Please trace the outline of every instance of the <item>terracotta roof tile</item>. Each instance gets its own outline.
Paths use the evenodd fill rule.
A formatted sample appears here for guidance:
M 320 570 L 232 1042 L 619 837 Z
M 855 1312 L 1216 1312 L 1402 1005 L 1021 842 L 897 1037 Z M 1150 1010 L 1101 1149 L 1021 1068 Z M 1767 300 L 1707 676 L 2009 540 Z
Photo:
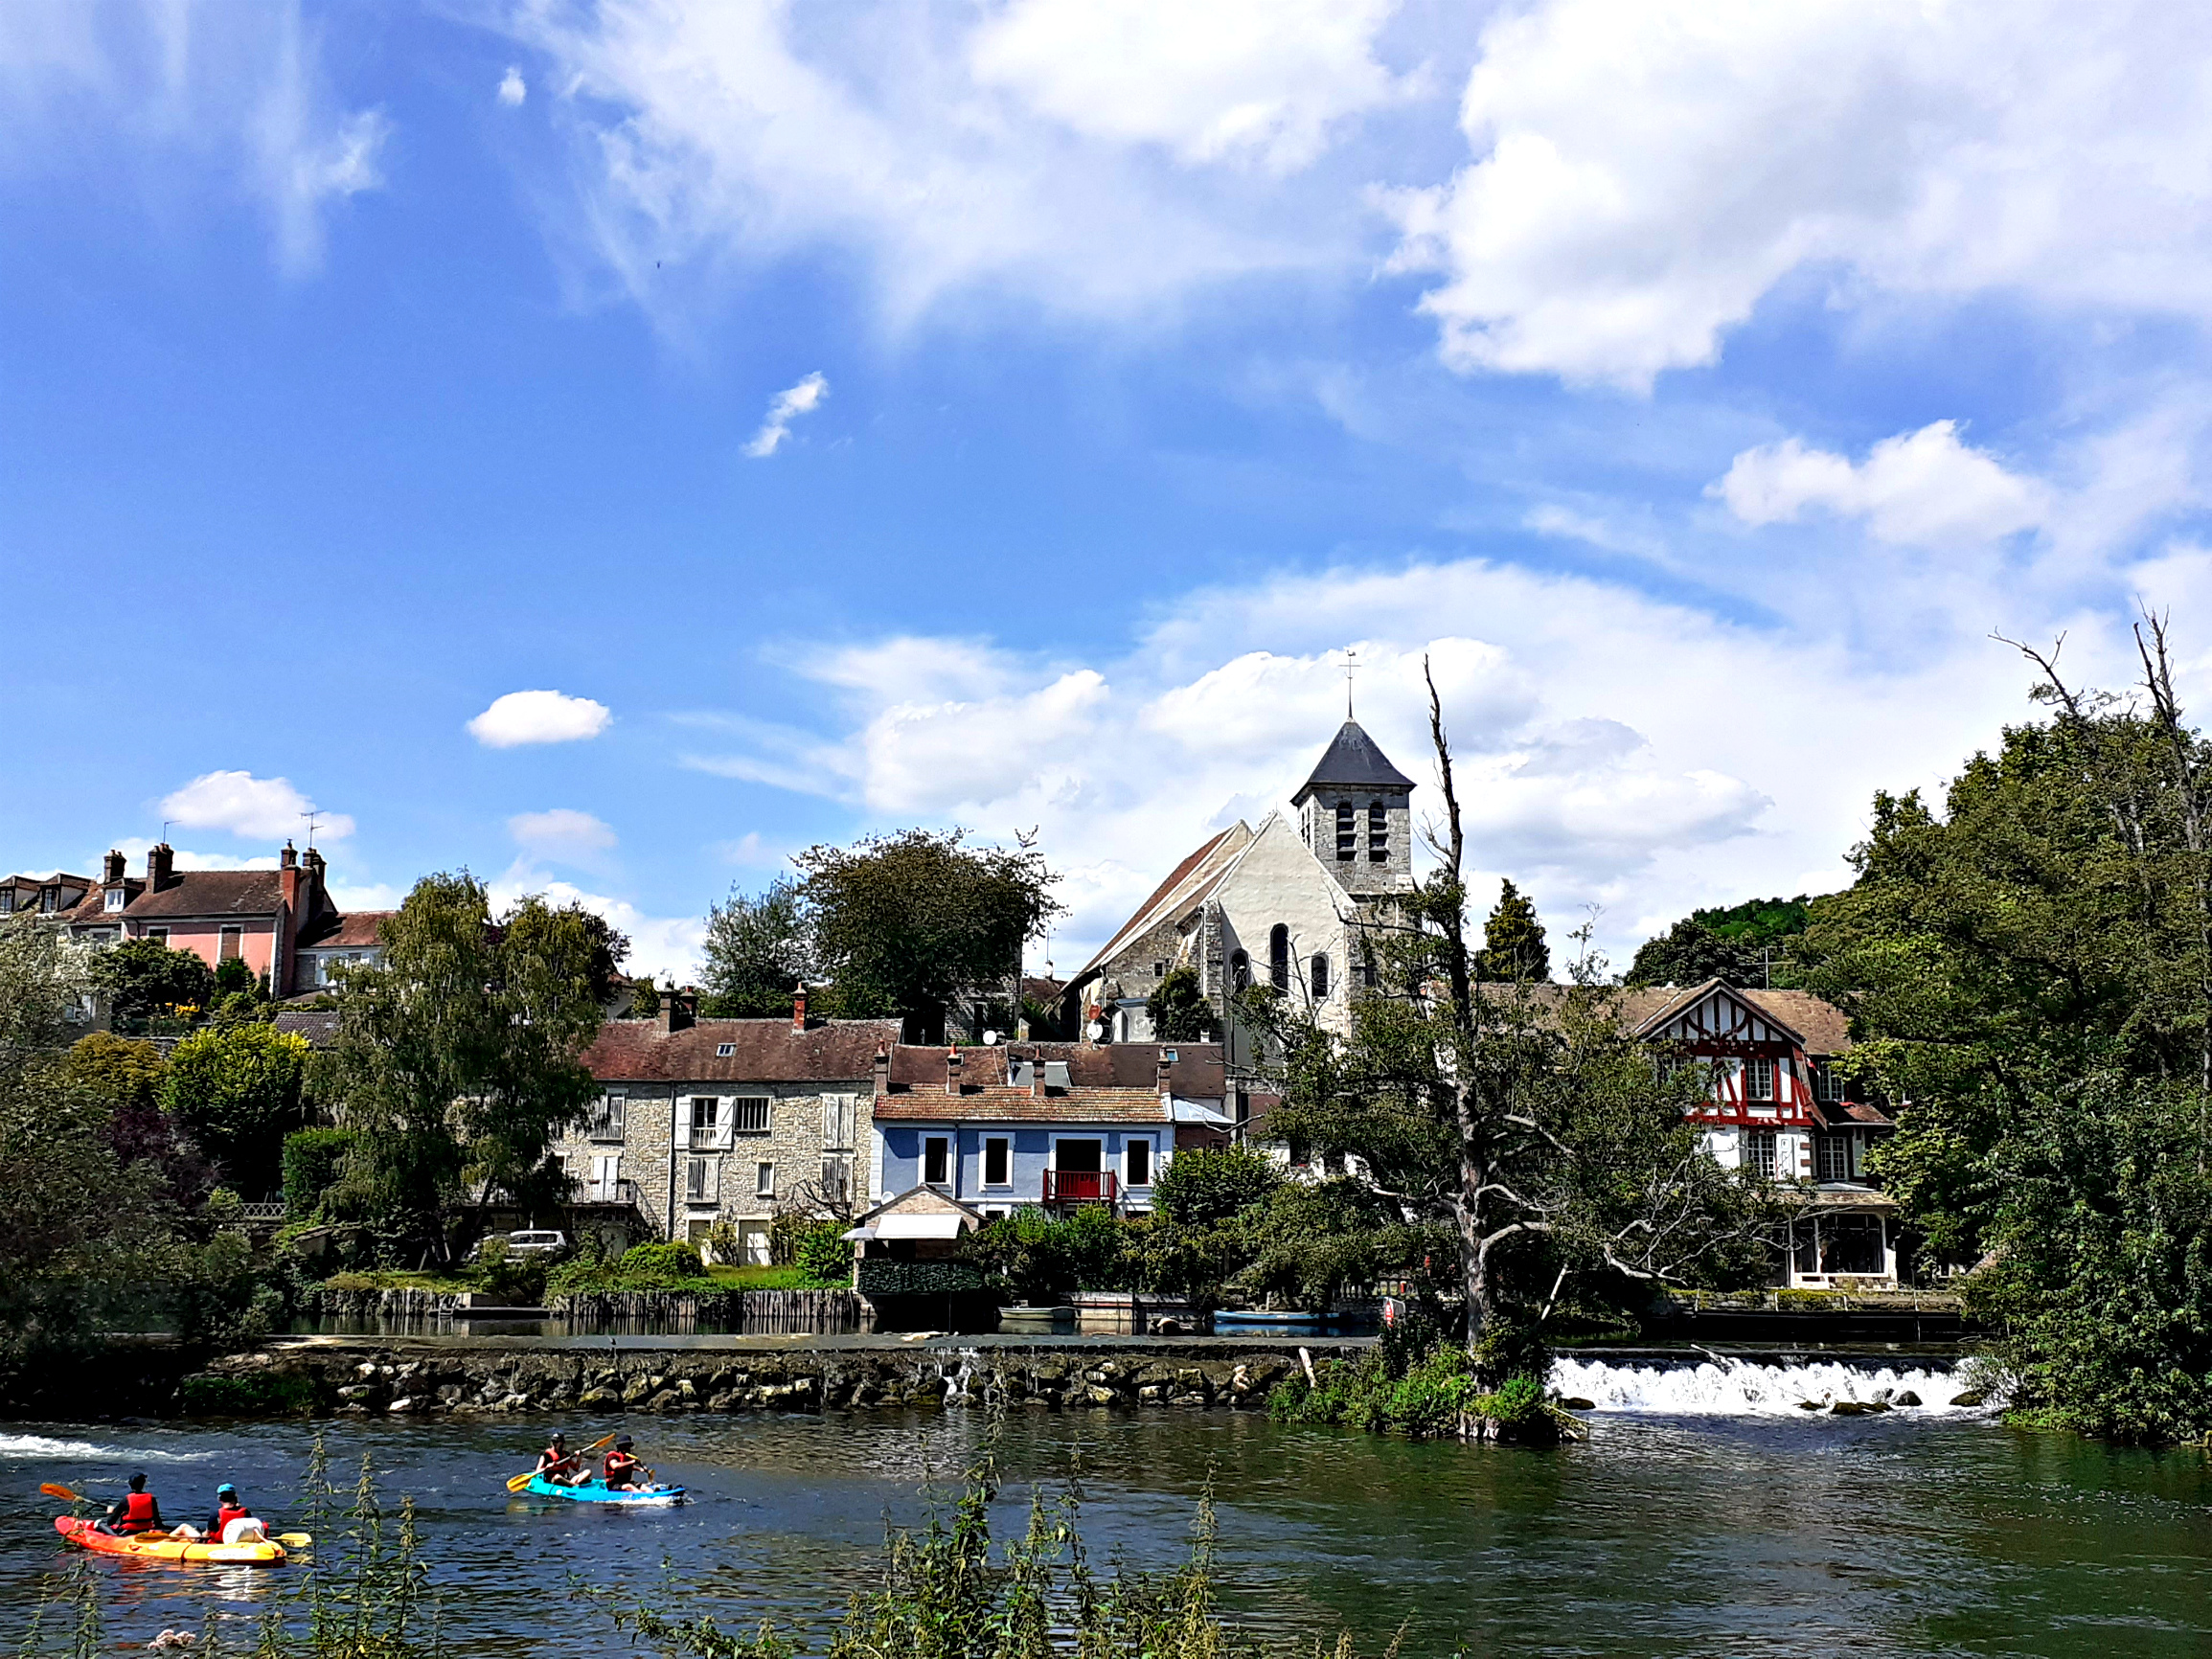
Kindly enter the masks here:
M 816 1022 L 798 1032 L 787 1017 L 758 1019 L 706 1019 L 673 1034 L 663 1034 L 656 1020 L 608 1020 L 582 1060 L 603 1081 L 867 1082 L 879 1046 L 896 1043 L 901 1027 L 898 1019 Z M 734 1051 L 727 1057 L 717 1053 L 725 1044 Z
M 1088 1122 L 1167 1122 L 1161 1098 L 1154 1090 L 1131 1088 L 1083 1088 L 1034 1096 L 1028 1089 L 996 1084 L 983 1087 L 966 1086 L 957 1098 L 945 1093 L 941 1085 L 935 1090 L 918 1088 L 878 1099 L 873 1113 L 878 1121 L 946 1121 L 956 1118 L 965 1120 Z
M 302 931 L 297 943 L 302 947 L 324 948 L 344 947 L 362 948 L 377 946 L 382 943 L 380 929 L 384 921 L 399 913 L 395 911 L 363 911 L 342 915 L 328 913 L 318 918 Z
M 131 920 L 159 917 L 274 916 L 281 901 L 281 872 L 273 870 L 190 871 L 171 876 L 170 883 L 157 891 L 144 893 L 130 902 L 124 914 Z

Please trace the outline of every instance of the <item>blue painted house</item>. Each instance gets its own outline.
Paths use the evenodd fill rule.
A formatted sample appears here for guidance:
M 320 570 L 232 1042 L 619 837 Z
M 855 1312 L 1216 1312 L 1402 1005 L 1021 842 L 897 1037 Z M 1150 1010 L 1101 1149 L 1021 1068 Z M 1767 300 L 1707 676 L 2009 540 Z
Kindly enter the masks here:
M 1019 1045 L 963 1049 L 901 1047 L 895 1054 L 890 1088 L 875 1101 L 875 1193 L 880 1200 L 924 1186 L 992 1216 L 1031 1204 L 1064 1212 L 1088 1204 L 1104 1204 L 1124 1215 L 1150 1211 L 1152 1183 L 1178 1145 L 1224 1137 L 1219 1047 L 1200 1044 L 1187 1057 L 1172 1045 Z

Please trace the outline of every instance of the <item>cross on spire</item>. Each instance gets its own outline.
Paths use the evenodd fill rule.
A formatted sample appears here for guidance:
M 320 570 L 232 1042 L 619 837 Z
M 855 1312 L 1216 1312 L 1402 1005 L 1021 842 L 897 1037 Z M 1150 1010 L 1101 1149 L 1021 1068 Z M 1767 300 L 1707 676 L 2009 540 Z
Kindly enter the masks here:
M 1344 672 L 1346 680 L 1346 716 L 1348 721 L 1353 719 L 1353 693 L 1354 679 L 1359 666 L 1357 646 L 1347 646 L 1344 652 Z

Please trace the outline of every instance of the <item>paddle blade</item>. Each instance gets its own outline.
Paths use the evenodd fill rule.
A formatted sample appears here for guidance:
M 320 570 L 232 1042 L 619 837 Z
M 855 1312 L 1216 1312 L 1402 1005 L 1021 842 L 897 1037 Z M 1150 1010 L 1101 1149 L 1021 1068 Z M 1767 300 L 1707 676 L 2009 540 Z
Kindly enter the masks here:
M 313 1543 L 312 1535 L 303 1533 L 286 1533 L 275 1534 L 276 1541 L 288 1550 L 304 1550 L 311 1547 Z
M 617 1438 L 615 1433 L 610 1433 L 584 1448 L 579 1456 L 586 1456 L 593 1452 L 603 1449 L 612 1443 Z
M 81 1495 L 66 1486 L 57 1483 L 42 1483 L 38 1489 L 41 1493 L 74 1503 L 86 1501 Z
M 513 1477 L 506 1483 L 508 1491 L 517 1493 L 523 1490 L 535 1477 L 534 1471 Z

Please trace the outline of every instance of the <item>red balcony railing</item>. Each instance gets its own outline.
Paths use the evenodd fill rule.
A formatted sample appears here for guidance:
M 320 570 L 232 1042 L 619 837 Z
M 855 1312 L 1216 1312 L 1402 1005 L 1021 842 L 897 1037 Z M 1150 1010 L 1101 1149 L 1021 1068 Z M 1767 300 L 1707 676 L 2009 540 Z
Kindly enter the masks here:
M 1043 1175 L 1042 1200 L 1046 1205 L 1100 1203 L 1111 1205 L 1118 1200 L 1118 1180 L 1112 1172 L 1047 1170 Z

